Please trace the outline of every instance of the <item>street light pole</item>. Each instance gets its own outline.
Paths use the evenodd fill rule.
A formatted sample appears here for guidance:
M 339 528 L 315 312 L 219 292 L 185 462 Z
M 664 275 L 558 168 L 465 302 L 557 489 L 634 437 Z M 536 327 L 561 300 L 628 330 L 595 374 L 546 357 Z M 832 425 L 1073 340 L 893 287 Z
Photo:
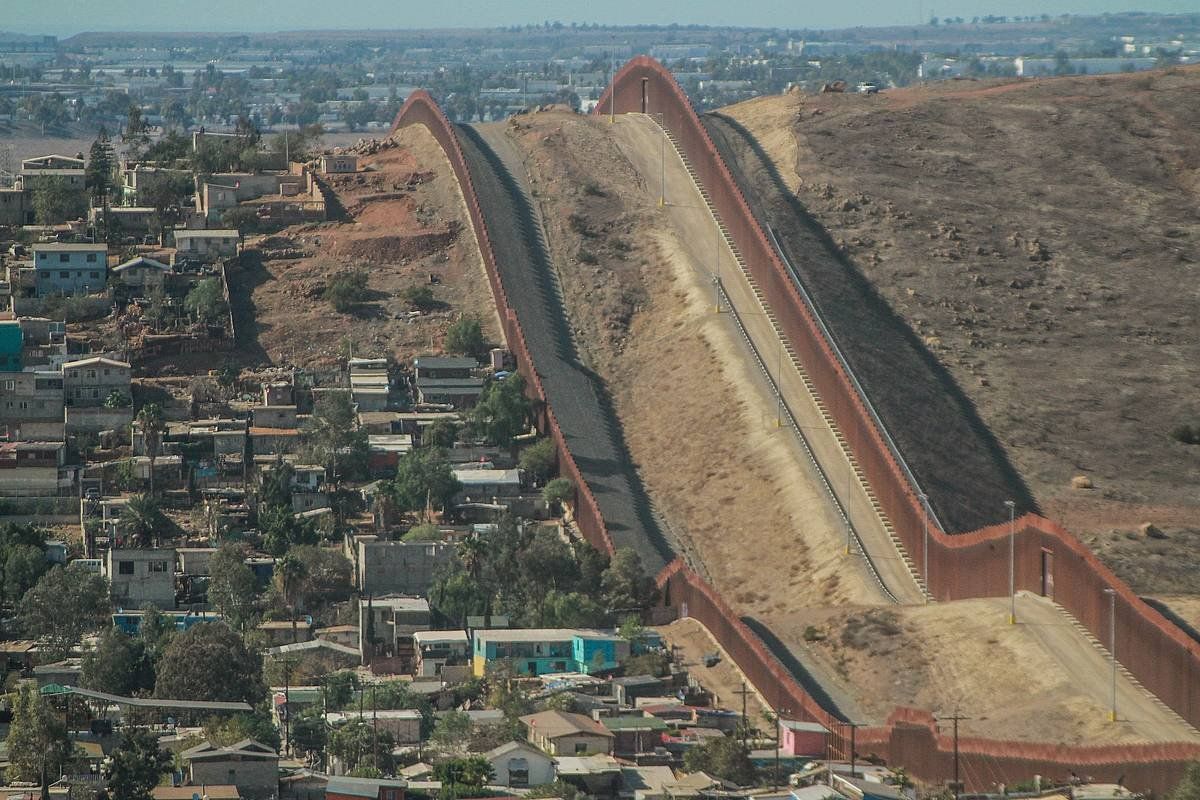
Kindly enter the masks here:
M 1112 587 L 1104 589 L 1104 593 L 1109 596 L 1110 604 L 1110 635 L 1109 642 L 1111 665 L 1111 700 L 1110 721 L 1117 722 L 1117 664 L 1115 644 L 1115 591 Z
M 1009 582 L 1010 598 L 1010 605 L 1009 624 L 1012 625 L 1016 624 L 1015 604 L 1015 502 L 1012 500 L 1007 500 L 1003 502 L 1008 509 L 1010 516 L 1010 534 L 1009 538 L 1010 550 L 1010 578 Z
M 922 505 L 923 539 L 923 579 L 925 594 L 925 604 L 929 602 L 930 593 L 928 548 L 929 542 L 928 517 L 928 498 L 924 493 L 920 493 L 918 498 Z
M 715 250 L 714 273 L 715 301 L 715 312 L 720 313 L 721 309 L 720 298 L 721 300 L 720 267 L 720 256 L 722 240 L 720 227 L 718 222 L 715 229 L 716 237 L 715 242 L 716 246 Z

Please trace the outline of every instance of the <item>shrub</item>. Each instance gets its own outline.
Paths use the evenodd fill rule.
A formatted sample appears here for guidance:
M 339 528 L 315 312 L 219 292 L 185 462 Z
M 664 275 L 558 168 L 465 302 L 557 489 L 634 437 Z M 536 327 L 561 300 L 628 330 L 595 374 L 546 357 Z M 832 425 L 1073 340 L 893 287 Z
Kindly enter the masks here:
M 583 190 L 586 195 L 597 197 L 605 197 L 606 194 L 596 181 L 588 181 L 583 185 Z
M 473 317 L 464 316 L 452 324 L 447 331 L 445 342 L 446 349 L 452 353 L 472 356 L 477 358 L 481 356 L 486 348 L 486 344 L 479 321 Z
M 199 281 L 187 294 L 184 300 L 184 308 L 201 321 L 207 323 L 215 323 L 221 321 L 228 309 L 227 305 L 224 299 L 220 279 L 213 277 Z
M 365 270 L 357 269 L 341 272 L 333 277 L 324 292 L 324 296 L 329 299 L 335 310 L 341 313 L 349 312 L 368 297 L 368 276 Z
M 1200 423 L 1194 426 L 1183 424 L 1173 429 L 1171 433 L 1172 438 L 1184 444 L 1191 445 L 1195 445 L 1200 444 Z
M 569 479 L 560 477 L 552 480 L 547 484 L 543 490 L 543 497 L 547 503 L 560 503 L 571 499 L 574 493 L 574 485 Z
M 414 285 L 406 288 L 401 292 L 401 298 L 410 306 L 415 309 L 422 310 L 429 310 L 436 307 L 438 304 L 433 292 L 428 286 Z
M 597 265 L 599 261 L 598 257 L 593 253 L 585 248 L 581 248 L 578 252 L 577 259 L 581 263 L 589 265 Z
M 578 213 L 571 213 L 568 218 L 569 224 L 573 232 L 585 237 L 590 237 L 594 235 L 585 216 Z

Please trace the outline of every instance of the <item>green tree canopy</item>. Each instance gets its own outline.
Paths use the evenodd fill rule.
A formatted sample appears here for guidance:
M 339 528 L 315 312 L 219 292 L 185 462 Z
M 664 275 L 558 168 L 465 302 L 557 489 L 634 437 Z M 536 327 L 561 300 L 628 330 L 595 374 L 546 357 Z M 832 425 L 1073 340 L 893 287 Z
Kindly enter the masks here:
M 729 735 L 710 739 L 700 746 L 691 749 L 686 752 L 684 761 L 686 770 L 690 772 L 703 771 L 741 786 L 752 785 L 757 778 L 757 773 L 751 760 L 748 748 L 736 738 Z
M 89 157 L 85 170 L 85 185 L 91 192 L 98 206 L 104 205 L 112 183 L 114 164 L 113 148 L 106 129 L 101 126 L 89 152 Z
M 272 506 L 259 507 L 257 516 L 259 528 L 263 536 L 263 548 L 272 555 L 281 556 L 294 546 L 307 544 L 312 545 L 320 541 L 320 535 L 313 520 L 296 517 L 290 507 Z
M 489 442 L 500 447 L 509 447 L 516 436 L 526 432 L 529 428 L 532 411 L 531 403 L 524 395 L 525 386 L 523 378 L 518 374 L 512 374 L 506 380 L 489 382 L 485 387 L 480 399 L 470 415 L 471 426 Z
M 255 704 L 265 696 L 266 690 L 263 684 L 261 660 L 249 651 L 240 637 L 223 622 L 203 622 L 174 637 L 158 662 L 155 695 L 162 698 L 215 701 L 242 701 Z
M 574 484 L 567 478 L 558 477 L 549 481 L 543 489 L 543 497 L 547 503 L 562 503 L 571 499 L 574 495 L 575 491 Z
M 477 791 L 493 779 L 494 775 L 490 762 L 482 756 L 474 755 L 447 759 L 434 764 L 434 778 L 442 782 L 444 791 L 447 787 L 452 787 L 450 796 L 461 796 L 462 792 L 455 792 L 453 787 L 461 787 L 469 792 Z
M 351 719 L 330 731 L 328 749 L 330 753 L 340 759 L 348 771 L 353 771 L 361 767 L 371 767 L 383 773 L 391 772 L 392 762 L 391 752 L 395 745 L 394 737 L 386 730 L 375 730 L 368 722 L 358 719 Z
M 108 584 L 101 576 L 79 569 L 54 566 L 24 595 L 19 605 L 20 617 L 27 633 L 42 642 L 47 654 L 56 659 L 65 657 L 71 648 L 78 644 L 84 635 L 98 629 L 108 618 L 111 608 L 108 595 Z
M 1200 760 L 1189 765 L 1181 781 L 1167 796 L 1167 800 L 1200 800 Z
M 481 357 L 486 353 L 487 345 L 479 320 L 472 316 L 463 316 L 449 326 L 445 339 L 445 347 L 448 352 L 473 357 L 477 359 Z
M 107 790 L 112 797 L 124 800 L 150 800 L 154 789 L 164 774 L 170 769 L 172 761 L 170 753 L 159 746 L 157 733 L 148 729 L 134 728 L 125 732 L 121 745 L 111 753 L 111 761 L 106 767 Z
M 23 543 L 18 543 L 6 548 L 3 564 L 4 593 L 8 600 L 13 603 L 18 603 L 28 590 L 33 587 L 49 567 L 44 550 L 38 545 Z
M 225 321 L 225 316 L 228 311 L 228 305 L 225 301 L 220 279 L 216 277 L 202 279 L 189 290 L 184 299 L 184 309 L 199 321 L 208 324 L 219 324 Z
M 545 483 L 554 473 L 557 461 L 557 448 L 555 443 L 550 437 L 543 437 L 522 450 L 519 459 L 519 467 L 524 471 L 536 482 L 540 484 Z
M 170 523 L 159 504 L 151 495 L 141 494 L 130 498 L 122 509 L 119 519 L 123 531 L 130 541 L 130 546 L 141 548 L 156 546 Z
M 70 184 L 64 176 L 39 176 L 33 184 L 32 195 L 32 203 L 38 225 L 52 225 L 83 217 L 87 210 L 87 195 Z
M 637 552 L 629 548 L 620 548 L 614 553 L 609 566 L 602 576 L 601 585 L 604 599 L 610 611 L 616 612 L 647 608 L 652 603 L 657 593 L 654 578 L 645 574 L 640 557 Z
M 72 756 L 73 748 L 63 719 L 46 698 L 41 697 L 34 685 L 26 683 L 21 686 L 16 695 L 12 710 L 12 718 L 6 740 L 10 765 L 5 776 L 7 780 L 40 782 L 45 778 L 54 779 Z
M 350 392 L 324 392 L 318 396 L 312 414 L 305 430 L 305 439 L 314 459 L 328 469 L 333 479 L 352 478 L 364 474 L 369 454 L 366 432 L 359 427 Z
M 396 508 L 401 511 L 416 511 L 425 507 L 427 500 L 436 508 L 446 507 L 462 487 L 454 476 L 445 452 L 436 448 L 421 448 L 412 450 L 400 459 L 396 476 L 392 485 Z
M 208 600 L 230 625 L 238 630 L 244 630 L 255 614 L 259 586 L 255 573 L 244 563 L 247 554 L 245 545 L 226 542 L 210 559 L 210 576 L 208 586 Z
M 140 691 L 151 691 L 154 687 L 154 669 L 143 641 L 129 636 L 115 627 L 108 627 L 101 635 L 95 649 L 85 654 L 82 661 L 81 685 L 85 688 L 125 696 L 132 696 Z

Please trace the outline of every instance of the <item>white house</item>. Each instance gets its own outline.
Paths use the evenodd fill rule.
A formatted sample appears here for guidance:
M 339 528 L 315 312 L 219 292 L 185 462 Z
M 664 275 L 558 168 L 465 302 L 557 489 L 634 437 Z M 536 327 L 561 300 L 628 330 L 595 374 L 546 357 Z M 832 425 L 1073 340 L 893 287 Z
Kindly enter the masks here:
M 491 764 L 494 776 L 493 785 L 514 788 L 527 788 L 553 783 L 555 779 L 555 764 L 553 759 L 535 746 L 526 742 L 512 741 L 497 747 L 484 754 L 484 758 Z

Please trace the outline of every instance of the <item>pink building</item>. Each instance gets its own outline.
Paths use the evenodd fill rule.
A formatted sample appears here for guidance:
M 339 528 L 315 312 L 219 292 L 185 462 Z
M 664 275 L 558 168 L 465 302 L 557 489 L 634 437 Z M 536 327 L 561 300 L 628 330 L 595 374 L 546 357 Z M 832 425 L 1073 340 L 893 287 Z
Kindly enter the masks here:
M 779 721 L 781 738 L 780 745 L 781 753 L 792 756 L 826 757 L 829 731 L 819 723 L 782 719 Z

